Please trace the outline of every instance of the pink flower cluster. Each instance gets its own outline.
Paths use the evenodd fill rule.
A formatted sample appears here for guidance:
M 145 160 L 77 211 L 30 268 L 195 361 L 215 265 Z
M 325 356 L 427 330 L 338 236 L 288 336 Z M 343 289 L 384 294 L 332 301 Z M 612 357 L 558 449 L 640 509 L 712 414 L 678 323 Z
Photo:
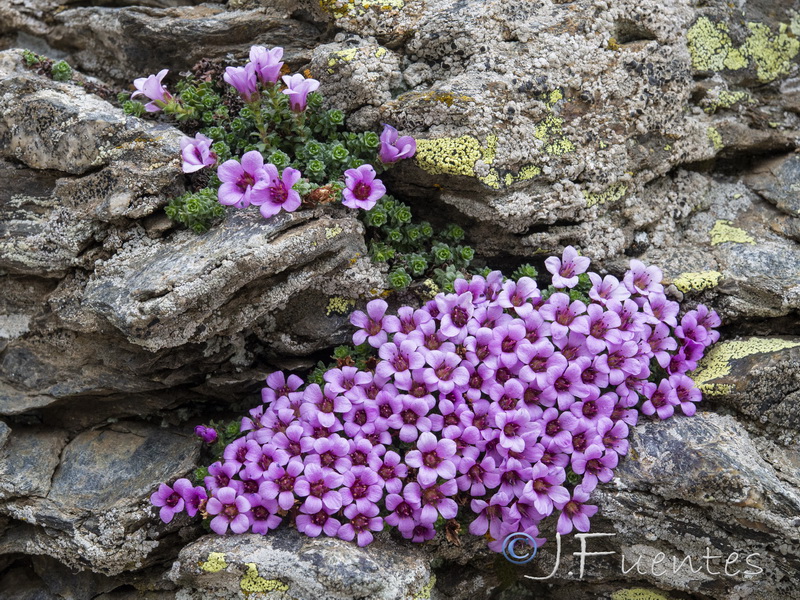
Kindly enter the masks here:
M 557 517 L 556 532 L 588 531 L 597 507 L 588 500 L 597 483 L 610 481 L 620 456 L 627 454 L 629 428 L 636 424 L 640 412 L 666 419 L 677 409 L 690 416 L 702 395 L 685 372 L 694 368 L 707 347 L 718 338 L 719 317 L 702 306 L 678 318 L 679 306 L 665 297 L 659 269 L 634 261 L 622 281 L 589 273 L 588 298 L 575 292 L 590 263 L 569 246 L 560 257 L 546 260 L 554 288 L 542 293 L 533 279 L 505 280 L 499 272 L 454 282 L 455 294 L 440 294 L 422 308 L 401 307 L 393 316 L 382 299 L 351 315 L 355 344 L 369 343 L 381 357 L 373 372 L 345 366 L 326 371 L 323 385 L 306 385 L 297 375 L 271 374 L 262 393 L 263 403 L 241 422 L 243 436 L 228 445 L 220 462 L 212 464 L 204 485 L 209 497 L 204 508 L 216 533 L 251 531 L 264 534 L 286 519 L 312 538 L 323 533 L 366 545 L 385 524 L 396 527 L 403 537 L 419 542 L 433 538 L 440 522 L 466 516 L 471 534 L 490 536 L 490 547 L 498 552 L 505 537 L 519 531 L 538 537 L 540 523 L 549 516 Z M 164 485 L 152 498 L 167 521 L 174 511 L 198 506 L 198 490 L 183 480 L 172 489 Z

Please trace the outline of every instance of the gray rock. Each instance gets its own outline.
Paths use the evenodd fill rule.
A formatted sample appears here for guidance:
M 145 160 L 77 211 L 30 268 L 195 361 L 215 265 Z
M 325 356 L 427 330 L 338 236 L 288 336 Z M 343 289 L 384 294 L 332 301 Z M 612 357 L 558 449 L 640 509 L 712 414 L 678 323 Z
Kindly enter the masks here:
M 181 596 L 184 600 L 197 599 L 245 598 L 256 592 L 271 592 L 270 597 L 291 597 L 300 600 L 324 598 L 332 600 L 365 597 L 377 600 L 397 600 L 413 597 L 429 597 L 432 581 L 429 564 L 423 555 L 382 539 L 365 548 L 333 538 L 310 538 L 294 530 L 285 529 L 274 535 L 261 536 L 254 534 L 228 537 L 206 536 L 185 547 L 170 571 L 169 578 L 182 587 Z
M 59 457 L 60 446 L 51 445 L 46 461 L 41 454 L 49 450 L 40 443 L 35 458 L 27 451 L 23 463 L 10 452 L 3 464 L 18 466 L 27 475 L 17 476 L 12 493 L 5 493 L 0 512 L 23 524 L 17 525 L 3 541 L 5 548 L 15 548 L 28 554 L 52 556 L 72 569 L 87 569 L 108 575 L 141 569 L 156 561 L 174 542 L 174 532 L 186 524 L 186 517 L 179 517 L 169 526 L 153 526 L 156 517 L 148 499 L 162 481 L 172 481 L 187 474 L 197 462 L 200 444 L 194 436 L 154 426 L 128 422 L 102 429 L 83 432 L 69 442 Z M 42 437 L 16 430 L 4 452 L 19 446 L 13 438 L 18 437 L 30 446 Z M 37 458 L 43 467 L 33 463 Z M 31 473 L 39 478 L 34 482 Z
M 797 156 L 792 154 L 767 161 L 759 165 L 748 174 L 744 180 L 747 185 L 778 208 L 791 216 L 800 217 L 800 160 Z
M 45 497 L 51 488 L 51 480 L 59 462 L 61 452 L 66 442 L 66 435 L 64 431 L 21 427 L 15 427 L 0 451 L 0 500 L 23 497 Z

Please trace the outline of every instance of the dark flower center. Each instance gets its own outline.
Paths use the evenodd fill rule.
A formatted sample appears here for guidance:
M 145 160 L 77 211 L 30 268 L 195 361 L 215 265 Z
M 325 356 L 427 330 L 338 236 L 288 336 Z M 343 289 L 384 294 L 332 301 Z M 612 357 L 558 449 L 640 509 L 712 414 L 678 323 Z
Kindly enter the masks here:
M 529 363 L 529 367 L 532 371 L 536 373 L 540 373 L 546 371 L 547 358 L 536 356 L 531 359 Z
M 350 489 L 354 499 L 359 499 L 365 497 L 368 489 L 368 486 L 359 479 L 357 479 L 351 487 Z
M 293 491 L 295 480 L 296 479 L 287 473 L 276 481 L 279 487 L 282 492 Z
M 495 377 L 498 382 L 502 384 L 506 382 L 511 379 L 513 375 L 509 369 L 505 367 L 502 367 L 496 371 Z
M 685 402 L 689 400 L 690 393 L 688 388 L 682 386 L 676 387 L 676 392 L 678 397 L 681 402 Z
M 505 395 L 497 402 L 502 409 L 507 411 L 512 410 L 517 407 L 518 399 L 514 398 Z
M 362 427 L 367 421 L 367 415 L 365 409 L 359 409 L 355 414 L 353 420 L 354 423 Z
M 478 346 L 475 351 L 476 355 L 480 360 L 484 360 L 489 354 L 489 349 L 487 345 L 483 345 L 485 346 Z
M 554 388 L 559 392 L 565 392 L 569 390 L 571 386 L 571 382 L 563 376 L 560 376 L 554 383 Z
M 243 480 L 244 487 L 244 492 L 250 494 L 254 494 L 258 492 L 259 486 L 258 482 L 254 480 Z
M 581 452 L 585 450 L 587 445 L 588 440 L 586 438 L 585 433 L 580 433 L 573 436 L 572 443 L 574 450 Z
M 335 463 L 337 459 L 337 457 L 333 455 L 331 451 L 327 451 L 319 455 L 321 466 L 329 467 Z
M 518 472 L 514 470 L 510 470 L 502 473 L 501 478 L 502 481 L 508 484 L 513 484 L 517 482 L 521 479 Z
M 435 468 L 441 463 L 443 459 L 438 456 L 435 451 L 430 451 L 432 452 L 423 453 L 423 464 L 430 468 Z
M 541 478 L 534 481 L 532 486 L 535 492 L 540 494 L 544 494 L 548 492 L 551 486 L 548 482 Z
M 566 262 L 568 263 L 563 264 L 559 272 L 559 276 L 566 278 L 570 278 L 574 276 L 575 265 L 571 262 Z
M 597 372 L 594 367 L 590 367 L 582 372 L 581 377 L 583 383 L 590 384 L 594 382 L 597 376 Z
M 319 407 L 321 412 L 325 413 L 329 413 L 333 412 L 334 408 L 334 402 L 330 398 L 324 397 Z
M 563 510 L 569 517 L 573 517 L 581 512 L 580 507 L 581 509 L 581 504 L 573 500 L 571 500 L 565 505 Z
M 435 373 L 438 378 L 443 381 L 446 381 L 450 379 L 453 370 L 454 369 L 446 364 L 442 364 L 434 370 Z
M 370 318 L 367 325 L 366 330 L 370 336 L 374 336 L 379 334 L 382 328 L 382 323 L 380 320 L 376 321 Z
M 436 334 L 437 333 L 433 333 L 425 337 L 425 345 L 428 349 L 433 350 L 437 350 L 441 345 L 441 341 Z
M 608 354 L 607 363 L 610 369 L 618 369 L 625 358 L 616 353 Z
M 242 190 L 244 190 L 254 185 L 255 182 L 253 177 L 250 173 L 245 172 L 239 180 L 238 185 Z
M 423 505 L 436 505 L 446 497 L 441 492 L 437 486 L 433 486 L 422 491 L 421 497 Z
M 373 400 L 376 399 L 377 396 L 380 391 L 380 390 L 375 383 L 372 383 L 366 391 L 366 393 L 367 397 Z
M 300 455 L 302 451 L 300 443 L 295 441 L 291 441 L 288 445 L 287 449 L 292 456 L 296 456 Z
M 428 391 L 426 385 L 422 382 L 413 382 L 410 390 L 410 394 L 416 398 L 420 398 L 427 395 Z
M 269 468 L 273 461 L 272 457 L 262 453 L 262 454 L 257 463 L 260 468 L 265 471 Z
M 404 424 L 408 424 L 412 425 L 416 424 L 419 417 L 414 411 L 410 409 L 406 409 L 401 412 L 401 417 L 404 423 Z
M 242 446 L 238 448 L 236 452 L 235 459 L 237 462 L 244 463 L 246 458 L 246 455 L 248 450 L 246 446 Z
M 383 418 L 389 418 L 393 413 L 391 405 L 388 403 L 380 405 L 379 410 L 380 416 Z
M 520 307 L 525 302 L 525 298 L 515 291 L 513 295 L 510 297 L 510 301 L 513 306 L 516 307 Z
M 480 389 L 484 381 L 482 377 L 476 372 L 470 376 L 469 382 L 469 386 L 473 389 Z
M 408 361 L 402 355 L 398 354 L 396 358 L 393 360 L 392 364 L 396 371 L 400 372 L 408 369 L 409 367 Z
M 451 319 L 454 325 L 460 328 L 464 327 L 467 323 L 469 319 L 467 311 L 463 307 L 457 306 L 452 309 L 451 314 Z
M 274 181 L 275 185 L 268 188 L 273 203 L 278 204 L 283 204 L 287 200 L 288 196 L 288 191 L 285 186 L 282 182 L 275 182 Z
M 311 522 L 315 525 L 322 527 L 328 521 L 329 515 L 323 510 L 311 516 Z
M 367 455 L 363 451 L 355 450 L 351 455 L 351 461 L 354 466 L 362 465 L 366 465 L 368 461 L 367 460 Z
M 396 507 L 395 512 L 402 518 L 411 518 L 413 514 L 413 509 L 407 502 L 403 502 Z
M 592 418 L 597 415 L 599 409 L 594 401 L 588 401 L 583 404 L 582 411 L 583 415 L 588 418 Z
M 473 419 L 473 426 L 480 430 L 487 428 L 487 415 L 481 415 L 477 416 Z
M 369 527 L 369 518 L 361 514 L 359 514 L 350 521 L 355 531 L 360 532 L 366 531 Z
M 413 320 L 402 320 L 401 323 L 401 331 L 406 334 L 408 334 L 415 330 L 416 327 Z
M 352 191 L 353 195 L 359 200 L 367 200 L 370 195 L 372 190 L 370 185 L 362 181 L 355 185 Z
M 575 316 L 569 308 L 563 308 L 556 311 L 556 320 L 560 325 L 568 326 L 574 320 Z
M 312 483 L 310 487 L 310 495 L 321 498 L 329 489 L 324 480 L 325 479 L 321 479 L 316 482 Z
M 509 337 L 505 337 L 501 344 L 501 348 L 504 353 L 509 353 L 513 352 L 516 346 L 516 341 Z
M 523 398 L 525 404 L 530 405 L 535 404 L 539 402 L 539 396 L 540 392 L 532 388 L 527 388 L 524 393 Z
M 381 478 L 387 481 L 395 477 L 394 467 L 384 464 L 378 471 Z
M 651 402 L 654 407 L 659 408 L 663 406 L 667 403 L 666 395 L 660 391 L 656 391 L 651 398 Z
M 590 331 L 590 335 L 596 338 L 601 338 L 605 335 L 609 328 L 605 324 L 605 322 L 601 319 L 592 324 Z
M 215 476 L 216 482 L 219 487 L 227 487 L 230 481 L 230 479 L 228 475 L 224 473 L 220 473 Z
M 587 471 L 593 474 L 597 474 L 602 470 L 603 466 L 598 459 L 591 459 L 587 461 L 586 468 Z
M 485 470 L 477 463 L 468 470 L 468 474 L 471 480 L 477 483 L 482 483 Z
M 224 506 L 222 513 L 231 520 L 238 516 L 239 512 L 235 504 L 229 504 Z
M 561 425 L 557 420 L 553 420 L 548 423 L 545 428 L 545 432 L 549 437 L 553 437 L 562 430 Z
M 607 433 L 602 439 L 603 444 L 607 448 L 612 448 L 616 445 L 619 440 L 610 433 Z
M 569 361 L 572 361 L 577 355 L 580 349 L 576 346 L 565 346 L 561 351 L 562 355 Z
M 266 520 L 270 515 L 269 511 L 263 506 L 256 506 L 252 508 L 251 514 L 255 520 Z
M 173 492 L 165 501 L 166 506 L 172 508 L 176 506 L 179 502 L 181 500 L 181 496 L 177 492 Z
M 507 436 L 512 437 L 516 436 L 519 428 L 519 425 L 515 423 L 507 423 L 503 429 L 503 433 Z

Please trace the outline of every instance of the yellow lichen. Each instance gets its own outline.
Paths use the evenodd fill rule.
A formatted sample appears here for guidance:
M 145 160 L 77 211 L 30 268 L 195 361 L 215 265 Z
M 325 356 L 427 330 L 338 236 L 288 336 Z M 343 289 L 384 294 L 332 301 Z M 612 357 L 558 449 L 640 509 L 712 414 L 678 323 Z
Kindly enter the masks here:
M 726 242 L 756 244 L 755 240 L 743 229 L 731 226 L 730 220 L 717 220 L 709 233 L 712 246 L 721 244 Z
M 419 593 L 412 597 L 415 600 L 426 600 L 430 599 L 432 590 L 435 585 L 436 581 L 436 576 L 431 573 L 431 577 L 428 583 L 421 589 Z
M 370 8 L 375 8 L 381 10 L 398 10 L 403 8 L 405 3 L 404 0 L 378 0 L 375 2 L 368 0 L 319 0 L 319 6 L 325 11 L 337 18 L 362 15 Z
M 376 50 L 375 55 L 376 58 L 381 58 L 385 55 L 387 54 L 387 49 L 382 47 Z
M 783 23 L 776 34 L 766 24 L 749 22 L 746 25 L 750 33 L 739 48 L 735 47 L 731 39 L 728 26 L 724 23 L 713 23 L 708 17 L 700 17 L 687 32 L 688 46 L 694 69 L 702 71 L 738 70 L 748 67 L 750 63 L 754 63 L 756 73 L 760 81 L 765 83 L 787 74 L 791 66 L 791 62 L 800 50 L 800 42 L 795 38 L 793 33 L 787 31 L 787 26 Z
M 252 593 L 278 591 L 284 592 L 288 590 L 289 586 L 283 582 L 277 579 L 266 579 L 258 575 L 258 571 L 255 563 L 246 563 L 248 570 L 240 582 L 240 589 L 247 594 Z
M 732 386 L 728 384 L 721 384 L 711 383 L 716 379 L 722 378 L 730 374 L 732 367 L 731 362 L 755 354 L 776 352 L 781 350 L 800 346 L 800 342 L 777 338 L 764 338 L 755 337 L 744 340 L 739 340 L 720 342 L 711 347 L 710 351 L 701 359 L 696 370 L 689 374 L 704 394 L 719 395 L 731 391 Z
M 602 204 L 614 202 L 622 198 L 628 190 L 627 185 L 622 183 L 618 183 L 608 187 L 607 189 L 602 192 L 596 193 L 589 193 L 584 191 L 583 194 L 587 201 L 587 208 L 598 204 Z
M 199 565 L 203 571 L 214 573 L 224 569 L 228 566 L 225 560 L 225 553 L 212 552 L 208 556 L 207 560 Z
M 564 99 L 564 95 L 561 89 L 555 89 L 548 93 L 548 98 L 546 103 L 550 108 L 558 102 Z
M 611 595 L 612 600 L 672 600 L 669 596 L 664 595 L 658 591 L 644 588 L 629 588 L 631 589 L 618 590 Z
M 492 164 L 495 158 L 496 154 L 497 144 L 498 138 L 494 135 L 489 135 L 486 139 L 486 146 L 483 151 L 482 161 L 488 164 Z
M 538 123 L 534 131 L 534 137 L 545 142 L 544 151 L 549 154 L 556 155 L 561 155 L 575 151 L 575 144 L 564 135 L 562 129 L 565 120 L 552 114 L 551 114 Z
M 325 229 L 325 235 L 326 239 L 330 239 L 339 235 L 343 232 L 343 228 L 338 225 L 333 226 L 335 227 L 330 227 Z
M 673 284 L 682 292 L 687 293 L 690 291 L 699 291 L 717 286 L 722 277 L 722 273 L 715 271 L 706 271 L 702 272 L 684 272 L 674 279 Z
M 712 144 L 715 150 L 721 150 L 724 146 L 721 135 L 717 129 L 713 127 L 707 127 L 707 135 L 709 140 Z
M 326 315 L 330 316 L 333 314 L 348 314 L 355 305 L 355 301 L 354 300 L 341 297 L 331 297 L 326 308 Z
M 520 169 L 517 179 L 520 181 L 523 181 L 531 179 L 541 174 L 541 168 L 537 166 L 533 165 L 526 165 Z
M 705 111 L 709 113 L 713 113 L 722 108 L 723 109 L 729 108 L 735 104 L 740 103 L 754 104 L 756 102 L 749 92 L 743 91 L 736 91 L 732 92 L 725 90 L 717 92 L 716 97 L 710 97 L 706 102 Z
M 607 148 L 609 144 L 606 142 L 601 140 L 598 144 L 599 149 L 603 149 Z
M 495 189 L 500 189 L 501 183 L 498 171 L 495 169 L 490 169 L 487 175 L 478 178 L 480 181 L 489 187 Z
M 422 283 L 424 290 L 423 294 L 423 298 L 427 300 L 433 298 L 441 291 L 439 287 L 434 280 L 429 278 L 423 281 Z
M 432 174 L 445 174 L 475 176 L 474 166 L 477 161 L 482 159 L 484 151 L 480 143 L 475 137 L 467 135 L 455 138 L 417 139 L 416 162 L 424 170 Z
M 608 42 L 607 47 L 607 48 L 612 51 L 617 51 L 620 49 L 620 45 L 615 38 L 611 37 Z

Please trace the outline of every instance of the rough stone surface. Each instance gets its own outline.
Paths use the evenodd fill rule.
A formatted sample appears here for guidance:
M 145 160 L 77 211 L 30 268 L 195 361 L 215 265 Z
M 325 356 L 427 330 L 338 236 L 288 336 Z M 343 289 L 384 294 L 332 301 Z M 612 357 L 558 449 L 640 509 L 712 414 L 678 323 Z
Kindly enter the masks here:
M 216 598 L 246 598 L 254 592 L 273 592 L 274 597 L 293 597 L 299 600 L 320 598 L 341 599 L 368 597 L 377 600 L 392 600 L 422 595 L 431 578 L 430 569 L 423 556 L 393 544 L 377 542 L 366 549 L 332 538 L 311 539 L 295 531 L 287 531 L 279 536 L 261 536 L 253 534 L 223 538 L 212 535 L 204 537 L 183 549 L 168 577 L 183 588 L 179 597 L 186 599 Z
M 694 375 L 707 397 L 701 414 L 665 422 L 641 421 L 615 477 L 591 498 L 601 507 L 592 531 L 615 535 L 589 540 L 589 550 L 615 553 L 588 558 L 583 579 L 578 578 L 577 539 L 565 537 L 558 570 L 540 583 L 521 576 L 545 577 L 557 562 L 552 538 L 528 567 L 514 568 L 487 551 L 484 539 L 465 535 L 460 548 L 441 536 L 419 547 L 384 534 L 368 550 L 331 538 L 311 540 L 285 528 L 267 536 L 209 537 L 185 517 L 163 526 L 146 500 L 158 483 L 188 474 L 199 458 L 190 425 L 233 416 L 257 402 L 261 380 L 277 366 L 308 367 L 351 332 L 340 300 L 362 302 L 384 291 L 384 273 L 369 262 L 361 226 L 345 209 L 322 208 L 264 221 L 254 214 L 234 213 L 203 237 L 174 229 L 160 209 L 185 188 L 177 157 L 180 132 L 157 122 L 134 119 L 76 85 L 56 83 L 23 67 L 19 51 L 0 52 L 0 336 L 0 456 L 0 597 L 184 600 L 229 597 L 646 600 L 796 599 L 800 567 L 797 540 L 800 510 L 800 319 L 800 209 L 797 202 L 800 89 L 797 2 L 756 0 L 744 4 L 584 0 L 536 3 L 502 0 L 230 0 L 227 5 L 178 0 L 112 0 L 105 2 L 14 0 L 0 5 L 0 48 L 25 47 L 71 64 L 87 74 L 129 90 L 131 80 L 169 67 L 170 77 L 204 57 L 243 58 L 251 44 L 282 45 L 290 69 L 310 69 L 331 103 L 346 110 L 349 127 L 378 130 L 386 122 L 419 139 L 417 157 L 386 174 L 390 189 L 431 221 L 457 220 L 488 264 L 517 265 L 574 244 L 601 269 L 620 275 L 631 256 L 662 267 L 671 294 L 689 308 L 702 301 L 721 312 L 724 338 Z M 702 557 L 709 548 L 715 573 L 735 551 L 734 575 L 711 574 Z M 698 571 L 671 568 L 689 555 Z M 666 575 L 652 569 L 663 552 Z M 764 571 L 749 575 L 748 555 Z

